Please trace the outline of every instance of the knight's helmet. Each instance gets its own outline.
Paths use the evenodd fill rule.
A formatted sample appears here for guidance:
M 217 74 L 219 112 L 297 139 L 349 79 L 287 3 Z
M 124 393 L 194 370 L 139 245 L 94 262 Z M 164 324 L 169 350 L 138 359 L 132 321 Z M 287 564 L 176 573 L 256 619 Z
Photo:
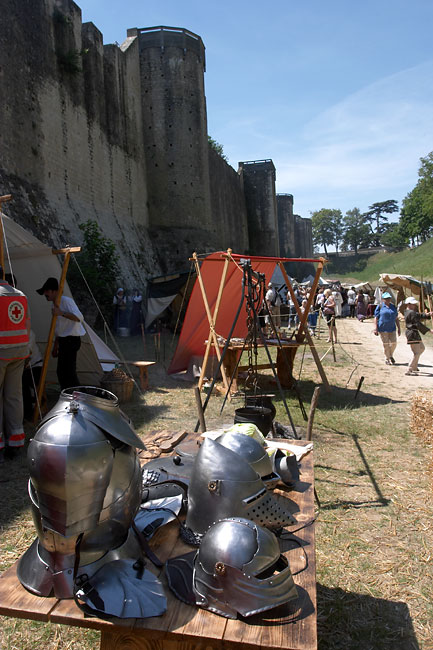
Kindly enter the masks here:
M 244 616 L 250 616 L 276 607 L 297 597 L 297 592 L 287 560 L 281 553 L 277 538 L 272 532 L 244 518 L 229 518 L 221 521 L 211 527 L 204 536 L 194 560 L 193 577 L 193 590 L 197 604 L 204 608 L 229 618 L 236 618 L 238 613 Z
M 197 454 L 194 464 L 188 492 L 188 507 L 186 521 L 186 526 L 196 534 L 203 535 L 211 525 L 226 517 L 244 517 L 268 528 L 275 530 L 294 523 L 294 518 L 287 509 L 287 499 L 275 496 L 267 490 L 259 475 L 242 456 L 216 441 L 206 438 Z
M 218 443 L 240 455 L 257 473 L 265 485 L 269 489 L 273 489 L 279 481 L 279 477 L 274 471 L 272 462 L 263 445 L 254 438 L 241 432 L 239 434 L 234 427 L 215 439 Z
M 54 595 L 59 598 L 69 598 L 74 596 L 74 578 L 82 574 L 90 576 L 109 561 L 140 556 L 139 544 L 130 528 L 141 501 L 141 471 L 135 448 L 145 447 L 120 409 L 117 397 L 106 390 L 86 386 L 64 390 L 54 408 L 45 416 L 28 448 L 28 460 L 30 472 L 29 489 L 33 518 L 38 536 L 19 562 L 18 576 L 22 584 L 32 592 L 42 596 Z

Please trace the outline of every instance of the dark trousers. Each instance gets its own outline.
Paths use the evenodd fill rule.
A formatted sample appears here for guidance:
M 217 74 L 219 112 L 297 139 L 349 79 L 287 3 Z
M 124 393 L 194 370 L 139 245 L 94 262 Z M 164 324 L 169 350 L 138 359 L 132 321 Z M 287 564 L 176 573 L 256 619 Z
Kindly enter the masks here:
M 76 362 L 78 350 L 80 349 L 81 343 L 81 337 L 79 336 L 58 337 L 58 352 L 57 375 L 62 390 L 80 385 L 76 370 Z

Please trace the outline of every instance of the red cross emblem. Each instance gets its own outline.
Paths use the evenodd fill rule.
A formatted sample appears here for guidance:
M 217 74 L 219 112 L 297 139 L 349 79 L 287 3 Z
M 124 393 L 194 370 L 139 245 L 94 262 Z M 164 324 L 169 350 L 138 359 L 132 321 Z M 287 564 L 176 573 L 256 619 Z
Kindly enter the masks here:
M 19 324 L 23 320 L 24 316 L 24 307 L 19 301 L 14 301 L 9 304 L 8 310 L 8 315 L 10 320 L 15 324 Z

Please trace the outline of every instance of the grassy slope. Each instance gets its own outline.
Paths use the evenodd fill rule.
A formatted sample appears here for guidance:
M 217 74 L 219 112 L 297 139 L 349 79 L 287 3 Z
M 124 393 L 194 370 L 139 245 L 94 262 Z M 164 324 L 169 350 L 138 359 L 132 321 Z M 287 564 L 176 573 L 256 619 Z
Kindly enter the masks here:
M 380 273 L 398 273 L 415 276 L 418 279 L 433 280 L 433 238 L 415 249 L 410 249 L 396 253 L 378 253 L 370 258 L 364 270 L 359 272 L 352 271 L 344 275 L 339 275 L 339 278 L 355 278 L 361 281 L 368 281 L 374 283 L 378 282 Z

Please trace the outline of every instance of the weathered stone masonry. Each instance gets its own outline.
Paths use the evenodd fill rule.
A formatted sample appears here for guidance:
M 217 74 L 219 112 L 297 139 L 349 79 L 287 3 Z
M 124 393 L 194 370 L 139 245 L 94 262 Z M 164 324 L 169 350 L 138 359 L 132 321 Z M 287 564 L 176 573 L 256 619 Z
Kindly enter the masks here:
M 121 257 L 123 282 L 128 286 L 144 286 L 147 277 L 184 269 L 193 250 L 204 252 L 231 247 L 238 253 L 304 256 L 303 240 L 312 232 L 306 220 L 287 213 L 292 223 L 287 225 L 277 211 L 278 197 L 275 193 L 275 169 L 271 160 L 240 163 L 237 172 L 208 146 L 204 83 L 205 49 L 200 37 L 182 28 L 129 29 L 123 45 L 103 45 L 102 33 L 91 23 L 82 24 L 80 8 L 71 0 L 3 0 L 0 36 L 0 82 L 3 100 L 0 104 L 0 194 L 13 193 L 14 200 L 8 206 L 8 215 L 53 247 L 80 243 L 79 223 L 95 218 L 106 236 L 113 240 Z

